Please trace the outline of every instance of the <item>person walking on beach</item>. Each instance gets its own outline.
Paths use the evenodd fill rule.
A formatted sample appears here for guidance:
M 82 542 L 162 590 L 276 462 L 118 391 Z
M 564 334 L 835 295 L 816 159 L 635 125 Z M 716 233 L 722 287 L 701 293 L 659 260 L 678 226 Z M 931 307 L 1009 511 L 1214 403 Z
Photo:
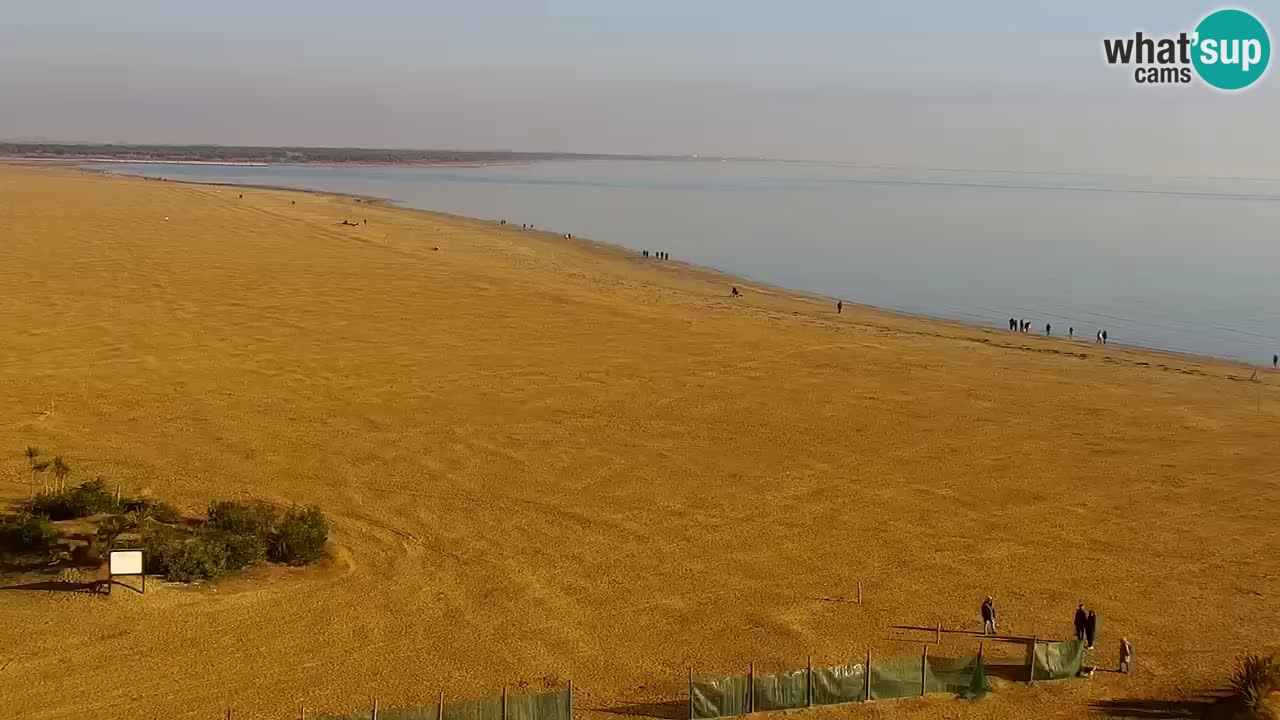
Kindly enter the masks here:
M 731 296 L 733 297 L 737 297 L 741 294 L 740 293 L 736 286 L 733 286 L 731 290 Z
M 1108 341 L 1108 334 L 1106 330 L 1103 330 L 1101 334 L 1102 340 L 1102 345 L 1106 345 Z
M 1073 339 L 1074 333 L 1074 327 L 1072 326 L 1073 327 L 1069 327 L 1069 337 Z
M 1280 368 L 1280 354 L 1273 354 L 1273 369 Z
M 1125 674 L 1129 674 L 1131 669 L 1132 657 L 1132 648 L 1127 638 L 1122 638 L 1120 645 L 1120 658 L 1118 672 Z
M 1085 636 L 1087 649 L 1092 650 L 1095 642 L 1097 629 L 1097 617 L 1094 611 L 1090 610 L 1087 615 L 1085 629 Z
M 1051 336 L 1051 324 L 1047 323 L 1045 327 L 1046 336 Z
M 1075 636 L 1077 640 L 1081 641 L 1085 640 L 1085 634 L 1087 623 L 1087 615 L 1083 603 L 1079 603 L 1074 615 L 1074 624 Z
M 983 622 L 983 635 L 996 635 L 996 613 L 993 598 L 989 595 L 981 606 L 981 614 Z
M 1011 317 L 1009 320 L 1009 330 L 1014 332 L 1015 328 L 1015 319 Z
M 1102 344 L 1102 331 L 1098 329 L 1096 336 L 1096 344 Z
M 837 314 L 842 314 L 842 310 L 843 304 L 841 300 L 838 300 L 837 305 Z

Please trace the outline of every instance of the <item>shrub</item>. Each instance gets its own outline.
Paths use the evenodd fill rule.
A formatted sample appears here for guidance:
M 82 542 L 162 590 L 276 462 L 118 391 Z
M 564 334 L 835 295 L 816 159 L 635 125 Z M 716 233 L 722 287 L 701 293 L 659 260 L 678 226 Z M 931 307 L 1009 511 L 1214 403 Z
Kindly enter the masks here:
M 328 536 L 327 520 L 319 508 L 313 506 L 305 509 L 293 508 L 280 520 L 270 546 L 269 557 L 273 561 L 295 566 L 306 565 L 317 561 L 323 557 L 325 544 Z
M 23 509 L 34 515 L 42 515 L 56 521 L 87 517 L 98 513 L 117 509 L 113 495 L 101 479 L 94 479 L 71 488 L 42 492 L 25 504 Z
M 147 533 L 144 537 L 147 571 L 177 582 L 187 582 L 218 577 L 227 570 L 227 547 L 217 538 L 203 535 L 187 536 L 172 530 Z
M 222 533 L 209 533 L 206 538 L 208 542 L 220 542 L 224 547 L 226 559 L 226 570 L 231 571 L 239 570 L 261 562 L 266 558 L 267 550 L 267 543 L 265 539 L 255 535 Z
M 208 508 L 208 527 L 220 531 L 236 535 L 250 535 L 262 539 L 265 543 L 274 533 L 277 522 L 277 511 L 267 503 L 257 502 L 252 504 L 229 501 L 218 501 L 210 504 Z
M 1280 663 L 1277 663 L 1274 656 L 1263 656 L 1251 653 L 1241 658 L 1237 667 L 1232 673 L 1230 679 L 1233 699 L 1248 713 L 1257 718 L 1269 717 L 1271 706 L 1270 695 L 1280 690 Z
M 0 548 L 14 552 L 48 554 L 59 540 L 59 534 L 47 517 L 25 513 L 9 517 L 0 522 Z
M 132 514 L 137 520 L 139 526 L 147 520 L 152 519 L 158 522 L 168 524 L 178 523 L 183 519 L 180 512 L 170 504 L 159 501 L 155 501 L 142 497 L 131 497 L 123 500 L 120 509 L 127 514 Z

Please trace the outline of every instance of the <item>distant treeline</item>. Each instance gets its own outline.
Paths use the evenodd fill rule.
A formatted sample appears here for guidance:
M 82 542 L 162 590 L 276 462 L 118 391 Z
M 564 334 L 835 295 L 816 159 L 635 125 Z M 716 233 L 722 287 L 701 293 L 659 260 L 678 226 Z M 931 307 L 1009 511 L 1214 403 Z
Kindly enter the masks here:
M 591 154 L 515 152 L 511 151 L 477 151 L 302 147 L 270 147 L 203 145 L 159 145 L 0 143 L 0 156 L 27 158 L 79 159 L 92 158 L 147 161 L 156 160 L 181 161 L 305 163 L 489 163 L 568 159 L 598 159 L 609 158 L 650 159 L 651 156 L 630 156 Z

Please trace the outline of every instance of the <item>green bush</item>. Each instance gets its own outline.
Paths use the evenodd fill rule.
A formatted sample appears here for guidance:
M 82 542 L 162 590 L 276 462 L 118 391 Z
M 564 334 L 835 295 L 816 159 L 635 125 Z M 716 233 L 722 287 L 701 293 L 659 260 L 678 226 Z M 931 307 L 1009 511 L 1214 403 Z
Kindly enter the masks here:
M 178 523 L 183 519 L 181 513 L 170 504 L 141 497 L 131 497 L 123 500 L 119 509 L 126 514 L 132 514 L 137 520 L 139 526 L 148 519 L 152 519 L 158 522 L 168 524 Z
M 265 502 L 245 503 L 230 501 L 218 501 L 209 504 L 207 527 L 220 531 L 236 535 L 249 535 L 257 537 L 265 542 L 274 534 L 278 517 L 275 508 Z
M 169 530 L 149 533 L 144 536 L 147 571 L 173 581 L 184 582 L 216 578 L 227 571 L 227 547 L 218 538 L 204 535 L 186 536 L 179 532 Z
M 272 561 L 294 566 L 306 565 L 320 560 L 324 554 L 324 548 L 328 535 L 327 520 L 319 508 L 313 506 L 305 509 L 293 508 L 280 520 L 270 546 L 269 556 Z
M 77 519 L 116 509 L 115 498 L 101 479 L 94 479 L 72 488 L 42 492 L 24 504 L 24 509 L 32 515 L 42 515 L 54 521 Z
M 47 517 L 25 513 L 14 516 L 0 520 L 0 548 L 12 552 L 48 554 L 59 540 L 59 534 Z
M 267 544 L 266 540 L 255 535 L 246 535 L 221 532 L 213 532 L 206 537 L 206 542 L 220 542 L 224 547 L 226 559 L 226 570 L 231 571 L 239 570 L 261 562 L 266 558 L 267 550 Z

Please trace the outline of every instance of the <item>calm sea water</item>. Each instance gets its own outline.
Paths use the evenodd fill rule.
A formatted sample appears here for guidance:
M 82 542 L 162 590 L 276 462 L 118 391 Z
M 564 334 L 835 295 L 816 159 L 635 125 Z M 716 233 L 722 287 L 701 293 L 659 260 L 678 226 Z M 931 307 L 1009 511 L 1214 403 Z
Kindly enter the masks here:
M 1032 320 L 1036 333 L 1051 322 L 1055 336 L 1072 327 L 1087 340 L 1104 328 L 1114 342 L 1229 357 L 1268 366 L 1280 347 L 1280 180 L 1159 178 L 864 168 L 833 164 L 755 162 L 569 161 L 489 168 L 224 167 L 157 164 L 111 164 L 97 167 L 115 172 L 198 181 L 272 185 L 382 197 L 410 207 L 523 223 L 636 249 L 666 250 L 675 258 L 780 285 L 895 309 L 1004 328 L 1010 316 Z

